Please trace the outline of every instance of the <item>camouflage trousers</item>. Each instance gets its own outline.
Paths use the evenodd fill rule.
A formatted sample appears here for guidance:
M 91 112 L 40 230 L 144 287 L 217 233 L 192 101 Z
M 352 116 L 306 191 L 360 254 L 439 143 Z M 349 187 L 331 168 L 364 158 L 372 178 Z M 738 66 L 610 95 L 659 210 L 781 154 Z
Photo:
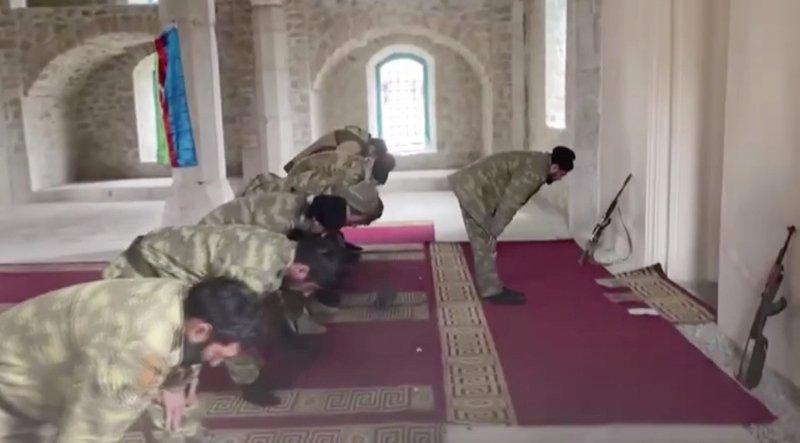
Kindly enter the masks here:
M 468 236 L 473 253 L 477 288 L 482 297 L 486 297 L 499 293 L 503 288 L 503 284 L 497 272 L 495 261 L 495 252 L 496 240 L 466 211 L 462 207 L 462 214 Z

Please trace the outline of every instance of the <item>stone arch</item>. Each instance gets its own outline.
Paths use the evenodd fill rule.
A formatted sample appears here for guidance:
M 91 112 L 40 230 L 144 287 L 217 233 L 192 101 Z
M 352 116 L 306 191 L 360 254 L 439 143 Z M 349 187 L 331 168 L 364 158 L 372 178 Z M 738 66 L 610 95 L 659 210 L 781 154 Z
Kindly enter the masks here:
M 121 53 L 122 49 L 154 39 L 160 28 L 156 7 L 138 8 L 138 12 L 133 13 L 127 8 L 108 8 L 105 15 L 95 15 L 91 19 L 77 21 L 65 29 L 51 35 L 45 41 L 29 43 L 36 47 L 36 51 L 29 51 L 24 55 L 25 73 L 24 90 L 26 95 L 34 84 L 38 82 L 43 74 L 48 74 L 47 69 L 53 67 L 53 61 L 73 59 L 77 56 L 86 56 L 89 63 L 105 59 L 109 56 Z
M 313 97 L 320 89 L 329 73 L 352 52 L 367 45 L 372 41 L 382 37 L 398 35 L 421 36 L 452 50 L 461 56 L 475 72 L 481 84 L 482 102 L 482 126 L 483 150 L 484 154 L 492 152 L 493 128 L 493 109 L 494 95 L 491 76 L 485 66 L 474 52 L 457 40 L 427 28 L 416 26 L 401 26 L 386 26 L 368 30 L 358 37 L 350 39 L 340 45 L 326 58 L 317 72 L 311 72 L 311 85 L 312 103 L 314 103 Z
M 77 26 L 83 38 L 68 38 L 62 43 L 57 43 L 59 37 L 50 40 L 43 52 L 46 56 L 38 55 L 26 65 L 25 90 L 22 100 L 22 110 L 25 133 L 25 141 L 31 190 L 35 191 L 75 181 L 78 177 L 81 156 L 78 148 L 81 144 L 75 124 L 75 99 L 88 82 L 92 74 L 106 62 L 124 54 L 143 57 L 154 50 L 152 43 L 155 33 L 148 31 L 136 30 L 135 22 L 121 26 L 133 31 L 102 32 L 100 28 L 89 26 Z M 73 30 L 62 32 L 73 36 L 77 33 Z M 53 56 L 49 56 L 60 48 L 67 48 Z M 45 65 L 38 63 L 47 58 Z

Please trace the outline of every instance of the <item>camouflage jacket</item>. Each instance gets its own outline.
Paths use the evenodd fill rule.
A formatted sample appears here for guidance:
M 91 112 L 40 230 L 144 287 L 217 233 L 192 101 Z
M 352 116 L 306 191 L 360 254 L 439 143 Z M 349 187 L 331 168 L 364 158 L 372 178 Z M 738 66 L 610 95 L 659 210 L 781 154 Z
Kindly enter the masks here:
M 164 228 L 151 232 L 144 236 L 138 246 L 141 256 L 159 277 L 173 278 L 192 283 L 197 282 L 207 277 L 222 276 L 234 278 L 243 282 L 258 294 L 270 293 L 280 289 L 285 270 L 293 261 L 296 248 L 296 243 L 281 235 L 253 226 L 230 225 L 226 226 L 189 226 Z M 114 260 L 104 272 L 104 278 L 119 278 L 118 268 Z M 123 255 L 117 260 L 125 260 Z
M 285 235 L 294 230 L 305 232 L 311 232 L 318 225 L 316 221 L 305 215 L 309 205 L 307 195 L 284 192 L 261 192 L 237 198 L 218 207 L 200 220 L 199 225 L 249 225 L 259 227 L 277 233 Z
M 297 163 L 305 158 L 318 153 L 334 151 L 350 155 L 356 155 L 364 157 L 369 156 L 370 149 L 367 143 L 369 135 L 355 128 L 347 128 L 335 130 L 324 135 L 297 155 L 284 166 L 284 171 L 289 173 Z
M 373 159 L 355 155 L 349 155 L 334 151 L 332 152 L 324 152 L 312 155 L 303 159 L 296 164 L 289 175 L 284 180 L 284 186 L 291 192 L 303 191 L 312 194 L 331 194 L 335 188 L 342 188 L 351 186 L 370 178 Z
M 495 154 L 478 160 L 448 177 L 449 181 L 463 209 L 469 214 L 493 237 L 497 237 L 511 221 L 514 215 L 539 189 L 546 181 L 550 165 L 550 154 L 531 151 L 511 151 Z
M 183 335 L 183 301 L 187 288 L 183 282 L 166 279 L 138 279 L 90 282 L 54 291 L 29 300 L 0 314 L 0 399 L 20 413 L 30 418 L 55 424 L 58 429 L 57 442 L 116 442 L 156 395 L 169 373 L 179 365 L 182 357 Z

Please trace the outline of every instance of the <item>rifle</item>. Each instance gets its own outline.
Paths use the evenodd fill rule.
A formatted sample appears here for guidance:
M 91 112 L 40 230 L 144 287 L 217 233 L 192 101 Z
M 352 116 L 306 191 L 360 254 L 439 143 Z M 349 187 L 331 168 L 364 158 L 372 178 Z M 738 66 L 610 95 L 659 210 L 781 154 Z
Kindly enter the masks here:
M 579 264 L 584 264 L 587 257 L 593 257 L 595 251 L 604 230 L 610 224 L 613 211 L 617 208 L 619 198 L 633 176 L 630 173 L 625 180 L 622 186 L 610 204 L 602 219 L 594 228 L 592 232 L 592 236 L 579 260 Z
M 790 241 L 796 230 L 795 226 L 789 226 L 786 240 L 778 255 L 776 260 L 772 267 L 764 289 L 761 295 L 761 301 L 752 324 L 736 377 L 743 385 L 749 389 L 756 387 L 760 382 L 765 364 L 768 341 L 763 332 L 767 319 L 783 311 L 787 306 L 787 300 L 782 297 L 775 300 L 776 295 L 784 276 L 783 262 Z M 752 343 L 753 347 L 752 352 L 748 353 Z

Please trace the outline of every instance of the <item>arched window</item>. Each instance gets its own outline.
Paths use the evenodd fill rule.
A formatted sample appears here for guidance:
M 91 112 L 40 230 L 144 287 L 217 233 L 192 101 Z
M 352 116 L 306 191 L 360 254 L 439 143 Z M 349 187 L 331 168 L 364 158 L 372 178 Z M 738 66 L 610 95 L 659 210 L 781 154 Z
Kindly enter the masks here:
M 157 57 L 155 52 L 141 60 L 133 70 L 133 82 L 139 156 L 140 161 L 144 163 L 157 162 L 157 157 L 158 136 L 157 131 L 156 93 L 157 89 L 155 73 Z
M 393 45 L 382 50 L 373 56 L 367 66 L 370 125 L 371 132 L 384 139 L 393 154 L 412 154 L 436 151 L 434 100 L 433 58 L 426 52 L 416 47 L 404 45 Z

